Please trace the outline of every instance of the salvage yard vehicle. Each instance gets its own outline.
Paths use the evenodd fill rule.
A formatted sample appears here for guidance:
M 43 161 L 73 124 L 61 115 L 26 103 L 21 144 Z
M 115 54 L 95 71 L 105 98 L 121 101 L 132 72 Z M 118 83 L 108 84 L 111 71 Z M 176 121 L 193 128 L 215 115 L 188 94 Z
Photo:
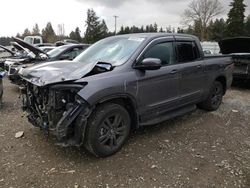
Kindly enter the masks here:
M 231 54 L 234 62 L 235 66 L 233 74 L 233 78 L 236 80 L 239 80 L 249 82 L 250 80 L 250 37 L 237 37 L 235 38 L 231 38 L 225 39 L 219 42 L 222 54 Z
M 8 57 L 9 58 L 16 56 L 15 55 L 15 53 L 7 48 L 3 46 L 0 45 L 0 68 L 4 68 L 4 63 Z
M 43 44 L 43 40 L 41 36 L 26 36 L 24 39 L 25 42 L 28 43 L 32 45 L 36 45 Z
M 30 50 L 35 56 L 30 55 L 25 59 L 21 59 L 21 61 L 16 60 L 16 59 L 12 61 L 10 60 L 9 60 L 5 63 L 11 64 L 8 69 L 8 77 L 11 82 L 18 85 L 22 84 L 22 80 L 18 74 L 18 73 L 21 68 L 25 68 L 33 65 L 38 63 L 42 63 L 51 61 L 68 60 L 72 60 L 88 47 L 90 46 L 86 44 L 71 44 L 58 47 L 52 50 L 47 53 L 42 50 L 42 49 L 38 48 L 26 43 L 20 39 L 15 38 L 14 40 L 20 45 Z
M 39 47 L 40 49 L 46 53 L 47 53 L 52 50 L 56 48 L 55 46 L 42 46 L 44 47 Z
M 29 122 L 56 137 L 62 146 L 79 146 L 84 145 L 86 149 L 96 156 L 103 157 L 110 156 L 121 149 L 128 137 L 131 130 L 143 126 L 156 124 L 195 110 L 197 104 L 200 108 L 210 111 L 217 110 L 222 102 L 223 96 L 232 83 L 233 64 L 230 56 L 221 56 L 205 58 L 198 38 L 190 35 L 154 33 L 141 34 L 119 35 L 101 40 L 93 45 L 71 62 L 51 62 L 26 68 L 20 71 L 20 75 L 26 82 L 25 86 L 21 88 L 21 96 L 23 103 L 23 110 L 27 112 Z
M 0 109 L 2 104 L 3 88 L 3 81 L 2 80 L 5 75 L 5 71 L 0 67 Z
M 12 65 L 16 64 L 20 65 L 21 64 L 25 64 L 29 62 L 38 61 L 43 61 L 47 58 L 47 54 L 40 49 L 23 41 L 22 39 L 14 38 L 12 39 L 15 41 L 11 42 L 12 47 L 13 45 L 17 50 L 22 52 L 21 55 L 13 58 L 7 58 L 4 64 L 5 70 L 9 72 Z

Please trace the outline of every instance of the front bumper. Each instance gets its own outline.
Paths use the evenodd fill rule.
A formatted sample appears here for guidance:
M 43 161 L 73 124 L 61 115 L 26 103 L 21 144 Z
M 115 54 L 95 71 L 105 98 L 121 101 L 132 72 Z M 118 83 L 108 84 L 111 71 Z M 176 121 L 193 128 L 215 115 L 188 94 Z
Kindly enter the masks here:
M 79 91 L 79 88 L 74 87 L 66 85 L 50 87 L 50 89 L 44 90 L 39 91 L 39 87 L 30 84 L 31 86 L 29 91 L 26 87 L 21 88 L 21 94 L 23 102 L 23 110 L 27 112 L 27 116 L 30 123 L 39 128 L 48 134 L 56 137 L 58 141 L 64 146 L 80 146 L 83 141 L 83 133 L 85 129 L 87 118 L 90 112 L 88 103 L 82 99 L 75 93 L 69 93 L 75 89 Z M 70 91 L 64 90 L 67 86 L 72 89 Z M 34 91 L 33 93 L 32 88 Z

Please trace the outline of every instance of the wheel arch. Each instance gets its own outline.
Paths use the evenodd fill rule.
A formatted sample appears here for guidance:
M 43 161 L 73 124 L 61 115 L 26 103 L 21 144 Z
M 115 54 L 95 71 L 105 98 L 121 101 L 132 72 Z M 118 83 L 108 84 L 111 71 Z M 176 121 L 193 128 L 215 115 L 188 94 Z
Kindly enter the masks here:
M 227 88 L 227 81 L 225 76 L 221 75 L 222 76 L 219 76 L 214 80 L 220 82 L 222 84 L 223 88 L 223 94 L 225 95 Z
M 106 103 L 113 103 L 121 105 L 127 110 L 131 118 L 131 125 L 133 129 L 135 129 L 139 127 L 139 117 L 137 109 L 137 104 L 135 99 L 132 99 L 134 98 L 130 96 L 125 94 L 121 94 L 117 95 L 114 95 L 105 97 L 100 100 L 97 101 L 95 105 L 95 108 Z

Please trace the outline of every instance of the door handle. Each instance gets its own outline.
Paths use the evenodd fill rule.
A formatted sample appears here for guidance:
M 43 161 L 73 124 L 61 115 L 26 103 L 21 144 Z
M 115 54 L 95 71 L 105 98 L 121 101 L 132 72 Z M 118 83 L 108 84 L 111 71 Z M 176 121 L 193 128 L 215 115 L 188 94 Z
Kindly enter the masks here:
M 169 73 L 171 74 L 175 74 L 179 71 L 177 70 L 173 70 Z

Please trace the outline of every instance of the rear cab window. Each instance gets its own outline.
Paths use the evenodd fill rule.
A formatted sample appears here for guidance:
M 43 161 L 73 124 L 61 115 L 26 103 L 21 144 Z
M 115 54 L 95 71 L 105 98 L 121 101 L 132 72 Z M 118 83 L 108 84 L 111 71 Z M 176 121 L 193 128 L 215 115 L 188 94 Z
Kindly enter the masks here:
M 194 61 L 202 59 L 201 58 L 198 47 L 195 41 L 177 41 L 176 43 L 177 55 L 177 59 L 179 63 L 184 63 Z

